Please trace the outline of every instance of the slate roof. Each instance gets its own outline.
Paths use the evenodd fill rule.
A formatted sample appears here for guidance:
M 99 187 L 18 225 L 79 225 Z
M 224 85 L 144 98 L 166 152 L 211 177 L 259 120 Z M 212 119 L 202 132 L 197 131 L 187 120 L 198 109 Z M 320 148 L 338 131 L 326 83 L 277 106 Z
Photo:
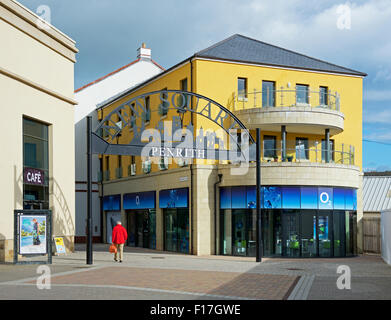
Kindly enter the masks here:
M 199 57 L 215 59 L 251 63 L 282 67 L 287 67 L 312 70 L 346 74 L 360 76 L 366 76 L 366 73 L 361 72 L 343 67 L 311 57 L 298 53 L 257 40 L 249 38 L 242 35 L 236 34 L 203 50 L 196 53 L 195 56 Z
M 320 71 L 359 76 L 367 76 L 367 74 L 340 66 L 301 54 L 254 39 L 242 35 L 236 34 L 196 53 L 192 56 L 180 62 L 159 74 L 102 102 L 97 105 L 97 109 L 103 108 L 114 101 L 123 97 L 133 91 L 173 70 L 182 64 L 195 58 L 207 58 L 211 59 L 273 66 L 280 67 L 288 67 L 297 69 L 301 69 L 313 71 Z
M 391 174 L 387 172 L 381 174 L 377 174 L 365 173 L 363 180 L 363 212 L 380 212 L 386 209 L 391 209 Z

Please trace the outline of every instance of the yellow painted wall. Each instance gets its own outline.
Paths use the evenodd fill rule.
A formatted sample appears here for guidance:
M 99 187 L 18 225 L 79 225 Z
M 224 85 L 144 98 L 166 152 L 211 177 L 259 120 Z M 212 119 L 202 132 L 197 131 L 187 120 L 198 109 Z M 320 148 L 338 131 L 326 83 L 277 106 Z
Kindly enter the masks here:
M 237 92 L 237 81 L 238 77 L 247 78 L 248 88 L 249 92 L 262 90 L 262 80 L 275 81 L 277 90 L 281 88 L 288 89 L 287 84 L 291 83 L 290 89 L 294 90 L 297 83 L 300 84 L 308 84 L 311 90 L 319 91 L 319 86 L 326 86 L 332 91 L 337 91 L 340 95 L 340 111 L 344 113 L 345 117 L 344 126 L 344 131 L 337 135 L 331 137 L 339 149 L 342 144 L 355 146 L 355 165 L 362 167 L 362 78 L 350 76 L 291 70 L 214 61 L 198 60 L 196 63 L 196 68 L 197 80 L 196 81 L 197 93 L 204 95 L 213 99 L 233 111 L 233 94 Z M 252 96 L 249 95 L 248 107 L 253 106 Z M 199 119 L 199 126 L 203 124 L 204 120 Z M 239 102 L 237 102 L 237 108 L 241 107 Z M 277 96 L 277 107 L 280 102 Z M 312 138 L 308 135 L 299 135 L 306 137 Z M 288 139 L 291 139 L 291 135 L 288 135 Z M 280 137 L 280 132 L 276 134 Z
M 331 137 L 335 144 L 335 150 L 340 151 L 344 143 L 344 152 L 348 151 L 348 146 L 352 144 L 355 148 L 354 164 L 362 169 L 362 78 L 358 77 L 295 70 L 291 70 L 217 61 L 195 60 L 193 64 L 193 92 L 200 94 L 212 99 L 232 111 L 241 107 L 249 108 L 254 106 L 253 97 L 249 94 L 247 103 L 241 103 L 233 96 L 237 94 L 237 78 L 247 78 L 248 92 L 262 91 L 262 80 L 275 81 L 277 90 L 282 88 L 287 89 L 290 82 L 290 89 L 295 90 L 296 84 L 306 84 L 310 86 L 310 90 L 319 91 L 319 86 L 325 86 L 333 92 L 338 92 L 340 96 L 340 111 L 345 114 L 344 132 Z M 162 76 L 107 107 L 103 111 L 103 117 L 123 103 L 143 93 L 165 89 L 180 89 L 180 80 L 188 78 L 188 88 L 190 92 L 190 62 L 182 66 Z M 319 141 L 317 157 L 319 162 L 321 158 L 321 142 L 324 137 L 320 135 L 296 134 L 288 132 L 287 141 L 288 155 L 295 156 L 294 145 L 296 137 L 308 137 L 310 148 L 315 148 L 315 141 Z M 216 131 L 221 128 L 208 119 L 199 115 L 194 115 L 195 127 Z M 110 156 L 110 179 L 115 179 L 115 171 L 118 161 L 118 156 Z M 146 128 L 156 127 L 158 120 L 165 120 L 159 116 L 157 112 L 152 112 L 150 124 Z M 125 130 L 117 142 L 122 143 L 129 143 L 133 133 Z M 128 175 L 129 156 L 122 156 L 123 177 Z M 263 135 L 277 135 L 277 148 L 281 147 L 281 132 L 262 132 Z M 151 109 L 156 110 L 159 103 L 157 95 L 151 98 Z M 137 174 L 142 173 L 140 157 L 136 157 Z M 319 101 L 319 96 L 313 95 L 309 101 L 314 105 Z M 196 164 L 212 164 L 212 160 L 196 160 Z M 177 114 L 175 110 L 171 110 L 165 119 L 169 120 Z M 310 160 L 315 161 L 316 155 L 315 151 L 310 151 Z M 218 114 L 218 108 L 212 111 L 212 118 Z M 335 157 L 336 162 L 340 161 L 340 154 L 336 152 Z M 152 172 L 159 171 L 156 165 L 152 165 Z M 168 168 L 177 168 L 174 160 Z M 277 94 L 276 105 L 278 106 L 281 101 Z M 291 96 L 292 104 L 295 100 L 294 91 Z M 346 155 L 345 163 L 349 163 Z M 138 126 L 142 120 L 138 119 Z
M 156 80 L 149 83 L 145 86 L 117 101 L 111 105 L 103 109 L 103 119 L 113 110 L 122 104 L 141 94 L 164 89 L 173 90 L 180 90 L 180 81 L 186 78 L 188 79 L 188 89 L 190 92 L 190 64 L 188 63 L 169 73 L 164 75 Z M 151 111 L 151 119 L 145 128 L 147 129 L 156 127 L 159 121 L 168 121 L 174 116 L 178 115 L 175 110 L 169 110 L 167 116 L 160 116 L 157 111 L 158 107 L 160 103 L 158 94 L 151 97 L 150 103 Z M 110 158 L 109 169 L 110 167 L 110 180 L 115 179 L 115 170 L 118 164 L 118 156 L 112 155 Z M 124 130 L 119 138 L 118 143 L 123 144 L 129 143 L 133 137 L 133 131 Z M 131 157 L 129 156 L 122 156 L 123 176 L 128 176 L 128 166 L 130 165 Z M 141 174 L 142 172 L 141 158 L 136 156 L 136 166 L 137 174 Z M 159 171 L 157 164 L 152 163 L 151 172 Z M 174 168 L 178 167 L 174 159 L 168 168 Z M 184 123 L 188 123 L 190 115 L 186 114 L 184 119 Z M 104 170 L 106 170 L 106 157 L 104 157 L 103 166 Z M 136 122 L 138 126 L 141 126 L 142 119 L 138 119 Z M 156 161 L 159 159 L 151 159 Z

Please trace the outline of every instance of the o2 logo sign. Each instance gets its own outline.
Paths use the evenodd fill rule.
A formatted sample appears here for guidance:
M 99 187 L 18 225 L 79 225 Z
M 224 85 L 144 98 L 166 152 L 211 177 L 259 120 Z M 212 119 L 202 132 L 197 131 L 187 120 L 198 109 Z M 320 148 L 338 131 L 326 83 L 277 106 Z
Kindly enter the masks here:
M 333 189 L 331 188 L 319 188 L 319 196 L 318 200 L 319 204 L 319 209 L 333 209 Z
M 320 199 L 319 199 L 321 203 L 326 204 L 329 202 L 329 197 L 328 193 L 324 192 L 323 191 L 320 195 Z

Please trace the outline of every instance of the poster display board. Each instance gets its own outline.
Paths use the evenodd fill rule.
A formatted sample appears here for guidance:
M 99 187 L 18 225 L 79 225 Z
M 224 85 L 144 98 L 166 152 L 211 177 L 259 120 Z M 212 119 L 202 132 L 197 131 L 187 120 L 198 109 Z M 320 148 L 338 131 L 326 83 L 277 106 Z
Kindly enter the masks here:
M 50 210 L 14 210 L 14 249 L 14 264 L 23 263 L 52 263 L 51 228 L 52 222 L 51 224 L 52 215 Z M 43 256 L 47 255 L 47 261 L 19 261 L 19 254 L 23 257 Z

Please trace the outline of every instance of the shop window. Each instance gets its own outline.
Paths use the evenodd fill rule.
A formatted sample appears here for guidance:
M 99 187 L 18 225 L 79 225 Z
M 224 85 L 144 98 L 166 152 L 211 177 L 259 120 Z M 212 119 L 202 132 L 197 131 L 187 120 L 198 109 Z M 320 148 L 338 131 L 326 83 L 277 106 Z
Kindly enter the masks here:
M 48 126 L 42 123 L 28 119 L 23 118 L 23 167 L 24 173 L 33 171 L 38 173 L 43 178 L 36 181 L 30 180 L 24 178 L 23 185 L 23 193 L 24 203 L 23 207 L 26 209 L 49 209 L 49 156 L 48 133 Z
M 309 155 L 308 138 L 296 138 L 296 148 L 295 146 L 296 152 L 296 160 L 309 160 Z
M 162 101 L 160 105 L 159 104 L 159 109 L 158 111 L 159 115 L 163 117 L 167 115 L 168 114 L 169 104 L 169 103 L 165 101 L 168 101 L 168 93 L 162 92 L 161 95 L 161 99 Z M 167 88 L 163 88 L 162 90 L 167 90 Z
M 247 99 L 247 78 L 238 78 L 238 98 L 242 100 L 243 100 Z
M 296 86 L 296 103 L 299 104 L 309 104 L 309 87 L 308 85 L 298 84 Z
M 271 81 L 262 81 L 262 107 L 275 107 L 275 82 Z
M 263 139 L 263 157 L 265 158 L 269 158 L 269 160 L 277 158 L 276 141 L 276 136 L 265 135 Z
M 320 86 L 319 91 L 319 102 L 320 106 L 327 106 L 328 104 L 328 87 L 322 86 Z

